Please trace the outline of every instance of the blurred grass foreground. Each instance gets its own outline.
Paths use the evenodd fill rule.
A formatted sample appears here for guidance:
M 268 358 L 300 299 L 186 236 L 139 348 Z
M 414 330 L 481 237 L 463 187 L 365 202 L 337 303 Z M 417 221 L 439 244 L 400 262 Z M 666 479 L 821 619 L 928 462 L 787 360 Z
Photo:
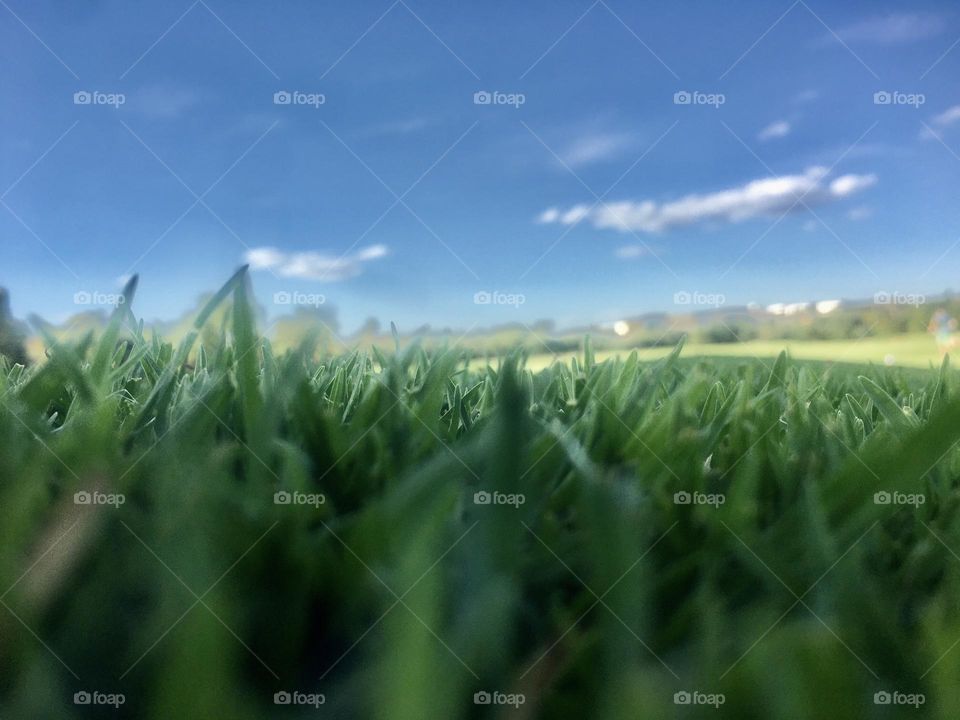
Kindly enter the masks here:
M 660 359 L 614 358 L 598 363 L 588 342 L 582 355 L 533 373 L 517 351 L 495 366 L 474 367 L 457 348 L 400 347 L 319 357 L 310 343 L 280 354 L 255 329 L 246 272 L 241 269 L 208 303 L 177 347 L 145 334 L 132 312 L 135 278 L 104 332 L 64 344 L 50 337 L 47 359 L 31 367 L 0 359 L 0 718 L 668 718 L 960 718 L 960 491 L 960 382 L 946 359 L 938 371 L 814 364 L 789 360 L 683 359 L 680 345 Z

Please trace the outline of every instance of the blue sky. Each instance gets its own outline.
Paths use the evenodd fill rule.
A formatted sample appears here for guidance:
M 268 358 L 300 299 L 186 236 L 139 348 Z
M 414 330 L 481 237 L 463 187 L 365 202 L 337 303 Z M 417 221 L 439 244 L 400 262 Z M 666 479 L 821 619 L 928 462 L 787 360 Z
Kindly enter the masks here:
M 16 314 L 35 312 L 57 321 L 76 311 L 75 292 L 110 294 L 131 271 L 142 275 L 136 310 L 146 318 L 173 318 L 223 282 L 239 264 L 251 260 L 257 297 L 272 316 L 290 310 L 273 298 L 323 296 L 349 332 L 370 316 L 408 328 L 425 324 L 463 328 L 550 317 L 561 325 L 608 321 L 649 310 L 674 310 L 674 293 L 720 293 L 728 303 L 772 303 L 869 296 L 881 290 L 929 293 L 956 287 L 960 242 L 960 11 L 950 3 L 700 2 L 637 5 L 620 0 L 444 3 L 427 0 L 276 4 L 211 0 L 158 3 L 3 0 L 0 4 L 0 56 L 4 102 L 0 108 L 0 283 L 10 289 Z M 523 302 L 476 304 L 475 293 L 497 291 L 522 297 Z

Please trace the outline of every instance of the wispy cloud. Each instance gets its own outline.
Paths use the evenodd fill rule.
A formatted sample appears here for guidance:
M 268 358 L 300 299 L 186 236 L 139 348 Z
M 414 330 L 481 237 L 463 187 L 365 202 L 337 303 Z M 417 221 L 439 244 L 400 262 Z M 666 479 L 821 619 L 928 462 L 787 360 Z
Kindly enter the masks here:
M 778 214 L 803 207 L 798 200 L 809 206 L 824 204 L 851 196 L 877 183 L 876 175 L 847 174 L 827 181 L 828 170 L 822 167 L 811 167 L 802 174 L 766 178 L 751 181 L 743 185 L 705 194 L 691 194 L 673 202 L 659 203 L 652 200 L 612 202 L 593 206 L 581 204 L 565 210 L 555 207 L 543 211 L 537 218 L 538 222 L 571 225 L 586 219 L 599 229 L 612 229 L 624 232 L 656 233 L 676 228 L 711 222 L 738 223 L 758 216 Z
M 579 167 L 599 162 L 603 162 L 621 157 L 623 153 L 636 145 L 636 139 L 633 135 L 626 133 L 595 133 L 580 138 L 569 145 L 560 153 L 563 162 L 573 168 Z
M 342 256 L 329 255 L 315 251 L 309 251 L 288 253 L 273 247 L 255 247 L 245 253 L 245 260 L 253 270 L 269 270 L 282 277 L 286 277 L 335 282 L 351 278 L 361 274 L 365 263 L 385 257 L 388 253 L 387 246 L 378 244 L 364 248 L 355 253 Z
M 774 122 L 762 129 L 758 135 L 759 141 L 766 141 L 787 136 L 791 131 L 792 127 L 790 123 L 783 120 Z
M 389 136 L 403 136 L 417 133 L 439 124 L 439 118 L 423 116 L 416 116 L 403 119 L 393 120 L 370 126 L 364 129 L 360 130 L 359 134 L 372 137 Z
M 948 126 L 960 121 L 960 105 L 955 105 L 932 119 L 933 124 L 943 127 Z
M 621 259 L 631 260 L 640 258 L 651 254 L 648 248 L 641 245 L 626 245 L 616 249 L 615 256 Z
M 935 36 L 945 29 L 943 20 L 940 16 L 929 13 L 892 13 L 885 15 L 868 18 L 838 30 L 837 34 L 842 41 L 850 43 L 865 43 L 887 45 L 907 44 Z M 831 35 L 826 40 L 837 40 Z
M 201 102 L 202 97 L 200 92 L 191 88 L 170 84 L 154 84 L 139 90 L 132 99 L 131 107 L 147 117 L 158 120 L 174 120 L 178 119 Z
M 930 122 L 932 126 L 942 129 L 950 126 L 956 123 L 960 122 L 960 105 L 956 105 L 933 117 Z M 924 139 L 930 139 L 938 137 L 938 133 L 931 128 L 925 128 L 920 132 L 920 137 Z
M 588 213 L 588 207 L 584 205 L 577 205 L 565 211 L 561 211 L 557 208 L 549 208 L 545 210 L 538 216 L 536 221 L 540 224 L 550 224 L 558 222 L 567 225 L 573 224 L 583 219 Z

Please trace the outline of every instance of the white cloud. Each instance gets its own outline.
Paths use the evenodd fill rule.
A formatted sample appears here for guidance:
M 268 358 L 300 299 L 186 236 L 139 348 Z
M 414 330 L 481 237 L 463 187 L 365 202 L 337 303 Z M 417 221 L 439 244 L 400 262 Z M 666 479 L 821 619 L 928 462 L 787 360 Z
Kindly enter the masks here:
M 791 100 L 796 104 L 804 104 L 812 102 L 819 98 L 820 94 L 818 90 L 811 89 L 807 89 L 796 94 Z
M 635 140 L 631 135 L 624 133 L 599 133 L 586 136 L 576 141 L 559 154 L 564 163 L 573 168 L 604 161 L 615 159 L 635 144 Z
M 388 254 L 388 248 L 383 245 L 373 245 L 362 249 L 355 253 L 342 256 L 333 256 L 314 251 L 288 253 L 272 247 L 262 247 L 254 248 L 245 253 L 245 260 L 253 270 L 270 270 L 279 276 L 331 282 L 352 278 L 362 273 L 362 264 L 384 257 Z
M 273 268 L 282 264 L 286 260 L 286 255 L 275 248 L 267 247 L 251 248 L 245 255 L 245 260 L 253 270 L 259 270 Z
M 381 244 L 377 244 L 362 249 L 354 256 L 356 260 L 363 262 L 382 258 L 388 254 L 388 250 L 386 246 Z
M 739 186 L 705 194 L 691 194 L 670 202 L 658 203 L 652 200 L 615 202 L 600 204 L 592 208 L 578 204 L 566 212 L 554 207 L 540 215 L 540 222 L 558 222 L 568 225 L 587 219 L 598 229 L 653 233 L 702 223 L 721 222 L 737 223 L 757 216 L 781 214 L 800 207 L 799 200 L 808 205 L 822 204 L 848 197 L 876 183 L 876 175 L 844 175 L 827 184 L 825 180 L 828 170 L 822 167 L 810 167 L 803 174 L 782 176 L 754 180 Z
M 877 178 L 875 174 L 863 175 L 848 174 L 834 179 L 830 184 L 830 191 L 835 197 L 842 198 L 854 194 L 873 185 L 877 182 Z
M 537 218 L 537 222 L 541 224 L 550 224 L 559 220 L 560 214 L 559 209 L 552 207 L 543 211 Z
M 847 213 L 848 219 L 855 221 L 860 221 L 872 217 L 873 213 L 873 209 L 866 206 L 860 206 L 852 209 Z
M 890 45 L 910 43 L 935 36 L 944 30 L 944 23 L 939 16 L 928 13 L 892 13 L 866 19 L 837 31 L 837 35 L 845 42 L 857 42 Z M 827 39 L 836 39 L 831 35 Z
M 639 245 L 628 245 L 618 248 L 615 252 L 616 257 L 623 259 L 636 259 L 650 254 L 650 251 L 646 247 Z
M 758 135 L 759 141 L 766 141 L 772 139 L 784 137 L 790 133 L 792 128 L 790 123 L 786 121 L 781 120 L 772 123 L 763 129 Z
M 582 204 L 578 204 L 566 211 L 562 212 L 557 207 L 552 207 L 545 210 L 538 215 L 536 221 L 539 224 L 550 224 L 558 222 L 567 225 L 575 224 L 584 218 L 589 213 L 590 207 Z
M 561 215 L 560 220 L 561 223 L 567 225 L 578 223 L 590 213 L 590 207 L 582 204 L 578 204 Z

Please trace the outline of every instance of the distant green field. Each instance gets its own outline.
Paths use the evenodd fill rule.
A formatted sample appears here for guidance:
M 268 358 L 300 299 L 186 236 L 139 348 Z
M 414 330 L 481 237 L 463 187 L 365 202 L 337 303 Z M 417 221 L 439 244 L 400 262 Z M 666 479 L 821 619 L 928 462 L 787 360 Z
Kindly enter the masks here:
M 703 343 L 689 343 L 685 345 L 682 353 L 684 357 L 731 357 L 772 359 L 785 349 L 792 358 L 800 360 L 820 360 L 830 362 L 887 365 L 922 368 L 939 365 L 942 359 L 931 336 L 927 334 L 910 334 L 884 337 L 871 337 L 860 340 L 817 341 L 757 340 L 740 343 L 711 344 Z M 564 353 L 553 355 L 544 353 L 532 356 L 526 365 L 533 370 L 547 368 L 557 360 L 567 362 L 575 353 Z M 643 348 L 637 351 L 640 360 L 653 360 L 666 356 L 672 349 L 666 348 Z M 628 355 L 629 351 L 597 352 L 597 359 L 601 361 L 611 357 Z

